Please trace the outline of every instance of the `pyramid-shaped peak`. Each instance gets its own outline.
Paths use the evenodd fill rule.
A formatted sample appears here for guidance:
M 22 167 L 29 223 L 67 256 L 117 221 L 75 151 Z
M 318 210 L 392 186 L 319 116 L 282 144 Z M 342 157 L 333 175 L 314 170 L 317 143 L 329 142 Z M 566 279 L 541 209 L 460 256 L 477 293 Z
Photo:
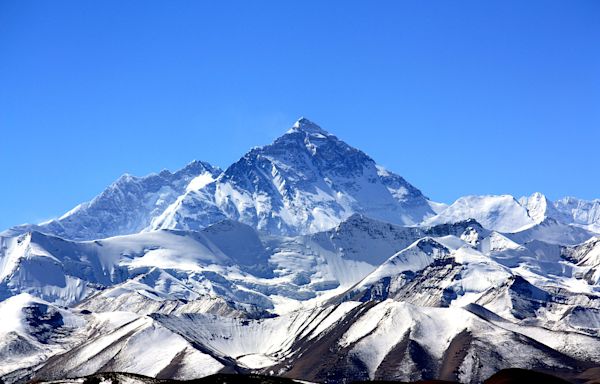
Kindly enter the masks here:
M 296 121 L 296 122 L 288 133 L 293 132 L 304 132 L 308 134 L 318 134 L 326 136 L 331 135 L 327 131 L 323 130 L 320 126 L 315 123 L 304 117 L 302 117 Z

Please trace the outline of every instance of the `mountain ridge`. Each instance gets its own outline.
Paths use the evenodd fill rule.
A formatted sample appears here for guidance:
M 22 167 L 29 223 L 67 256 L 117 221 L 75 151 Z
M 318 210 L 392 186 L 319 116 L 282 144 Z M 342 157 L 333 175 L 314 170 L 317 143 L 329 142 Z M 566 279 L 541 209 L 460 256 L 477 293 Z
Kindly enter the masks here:
M 552 202 L 539 192 L 519 198 L 506 195 L 464 196 L 448 206 L 427 199 L 421 191 L 399 176 L 378 165 L 365 153 L 348 145 L 303 116 L 288 131 L 268 145 L 253 148 L 223 171 L 203 161 L 193 161 L 180 170 L 173 172 L 164 170 L 141 178 L 125 174 L 92 200 L 77 206 L 60 217 L 41 224 L 25 224 L 13 227 L 0 233 L 5 236 L 34 230 L 74 240 L 88 240 L 159 229 L 186 229 L 197 230 L 227 218 L 245 222 L 264 232 L 291 235 L 321 231 L 333 227 L 354 213 L 365 214 L 376 219 L 404 225 L 432 225 L 474 218 L 490 229 L 511 233 L 535 226 L 547 218 L 600 233 L 600 200 L 581 200 L 570 196 Z
M 253 148 L 223 171 L 204 162 L 196 161 L 173 173 L 166 171 L 142 177 L 123 175 L 93 200 L 79 205 L 59 218 L 39 225 L 23 225 L 11 228 L 1 234 L 8 235 L 34 230 L 74 240 L 88 240 L 138 232 L 142 230 L 171 229 L 197 230 L 227 218 L 244 222 L 266 232 L 291 235 L 315 232 L 333 227 L 353 213 L 360 213 L 400 224 L 417 224 L 423 217 L 435 214 L 427 198 L 417 189 L 401 177 L 382 168 L 363 152 L 348 145 L 306 118 L 301 118 L 284 134 L 269 145 Z

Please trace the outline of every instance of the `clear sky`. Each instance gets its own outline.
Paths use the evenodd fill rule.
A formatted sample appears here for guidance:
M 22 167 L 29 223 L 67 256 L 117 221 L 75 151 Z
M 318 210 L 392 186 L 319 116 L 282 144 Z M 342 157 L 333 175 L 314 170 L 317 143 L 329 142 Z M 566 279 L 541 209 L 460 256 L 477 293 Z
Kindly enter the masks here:
M 0 228 L 51 218 L 94 196 L 122 173 L 142 175 L 163 169 L 178 169 L 195 158 L 225 167 L 253 146 L 266 144 L 287 130 L 299 116 L 305 116 L 403 176 L 434 200 L 449 202 L 464 194 L 527 194 L 540 190 L 553 199 L 566 195 L 600 199 L 600 1 L 259 1 L 59 1 L 0 0 Z

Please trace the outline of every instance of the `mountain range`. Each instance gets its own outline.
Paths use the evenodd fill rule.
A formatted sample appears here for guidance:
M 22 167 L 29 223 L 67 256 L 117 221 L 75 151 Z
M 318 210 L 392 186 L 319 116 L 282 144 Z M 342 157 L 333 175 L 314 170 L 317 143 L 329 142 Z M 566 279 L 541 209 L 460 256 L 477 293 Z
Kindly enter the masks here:
M 417 187 L 303 117 L 271 144 L 252 149 L 225 170 L 197 160 L 176 172 L 164 171 L 144 177 L 123 175 L 95 198 L 48 222 L 15 226 L 0 233 L 0 378 L 5 383 L 60 380 L 107 372 L 120 372 L 167 379 L 193 379 L 217 373 L 258 373 L 314 382 L 340 383 L 356 380 L 451 380 L 478 384 L 504 368 L 527 368 L 584 383 L 600 365 L 600 200 L 587 201 L 569 197 L 552 202 L 540 193 L 518 198 L 508 195 L 466 196 L 449 205 L 429 200 Z

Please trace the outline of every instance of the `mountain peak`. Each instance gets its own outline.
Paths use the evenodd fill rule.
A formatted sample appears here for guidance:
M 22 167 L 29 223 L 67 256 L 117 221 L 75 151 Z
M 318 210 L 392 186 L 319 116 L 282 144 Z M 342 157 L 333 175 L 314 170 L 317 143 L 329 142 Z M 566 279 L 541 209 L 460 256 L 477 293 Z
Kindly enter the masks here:
M 299 118 L 288 132 L 288 133 L 295 132 L 304 132 L 308 134 L 319 134 L 325 136 L 329 136 L 330 134 L 324 130 L 317 124 L 304 117 Z

